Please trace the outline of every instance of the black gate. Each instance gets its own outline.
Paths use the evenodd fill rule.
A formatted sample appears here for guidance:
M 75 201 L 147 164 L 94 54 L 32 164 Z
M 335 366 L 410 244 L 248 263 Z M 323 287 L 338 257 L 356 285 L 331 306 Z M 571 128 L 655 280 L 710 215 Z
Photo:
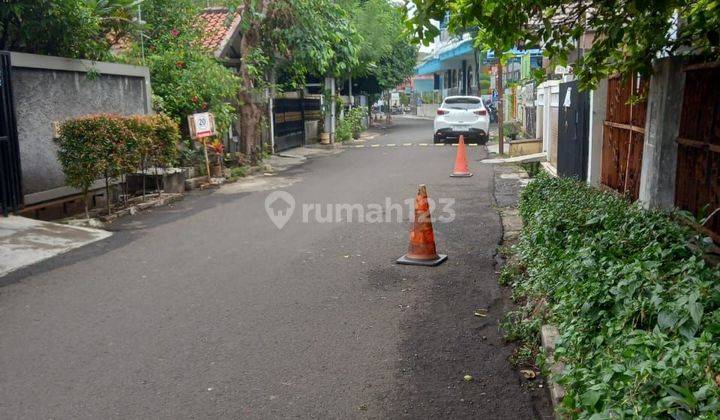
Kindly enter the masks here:
M 278 152 L 303 145 L 305 136 L 304 115 L 303 98 L 275 98 L 273 106 L 275 148 L 275 152 Z
M 18 139 L 12 93 L 10 55 L 6 52 L 0 52 L 0 210 L 4 216 L 19 209 L 22 203 L 21 176 Z
M 560 84 L 559 93 L 557 173 L 561 176 L 572 177 L 582 180 L 586 180 L 587 172 L 589 145 L 589 94 L 585 92 L 578 92 L 577 81 L 573 81 Z

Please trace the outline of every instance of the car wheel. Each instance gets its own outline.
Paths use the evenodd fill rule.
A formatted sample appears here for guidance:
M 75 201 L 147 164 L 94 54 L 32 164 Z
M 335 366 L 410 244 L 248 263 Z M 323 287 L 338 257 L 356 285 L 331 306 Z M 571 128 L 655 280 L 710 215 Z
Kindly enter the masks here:
M 436 132 L 434 135 L 434 143 L 441 143 L 442 141 L 442 140 Z
M 488 140 L 488 135 L 484 135 L 479 138 L 479 144 L 482 145 L 486 145 L 489 139 Z

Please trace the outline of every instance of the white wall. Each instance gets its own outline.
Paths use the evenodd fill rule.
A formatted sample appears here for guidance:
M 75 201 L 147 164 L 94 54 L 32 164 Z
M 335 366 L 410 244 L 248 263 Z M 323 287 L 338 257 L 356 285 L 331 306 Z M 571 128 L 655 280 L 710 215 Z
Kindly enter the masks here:
M 607 78 L 599 81 L 596 90 L 590 92 L 590 116 L 589 139 L 587 182 L 591 185 L 599 186 L 601 177 L 602 152 L 604 123 L 606 115 L 607 95 Z

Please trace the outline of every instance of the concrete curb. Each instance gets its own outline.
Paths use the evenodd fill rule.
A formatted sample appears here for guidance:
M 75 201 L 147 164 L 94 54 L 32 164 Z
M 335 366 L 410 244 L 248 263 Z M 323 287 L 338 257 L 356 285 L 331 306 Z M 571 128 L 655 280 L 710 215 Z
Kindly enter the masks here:
M 545 171 L 547 173 L 553 177 L 557 178 L 558 177 L 557 170 L 551 163 L 546 161 L 547 162 L 541 162 L 541 165 Z
M 402 115 L 398 115 L 395 117 L 410 119 L 423 120 L 430 121 L 434 121 L 434 117 L 419 116 L 415 115 L 408 114 L 404 114 Z
M 555 326 L 546 324 L 541 326 L 541 343 L 546 352 L 547 358 L 547 362 L 549 366 L 550 374 L 547 379 L 551 396 L 552 406 L 556 409 L 565 395 L 565 390 L 556 382 L 555 378 L 562 374 L 564 370 L 564 364 L 561 362 L 555 361 L 554 357 L 556 345 L 559 338 L 559 331 Z

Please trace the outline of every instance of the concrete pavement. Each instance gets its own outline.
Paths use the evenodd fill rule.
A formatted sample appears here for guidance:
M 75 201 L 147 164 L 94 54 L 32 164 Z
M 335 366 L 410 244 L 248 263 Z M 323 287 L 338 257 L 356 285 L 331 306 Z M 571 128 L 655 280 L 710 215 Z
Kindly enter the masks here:
M 110 233 L 104 230 L 76 226 L 72 226 L 42 221 L 12 215 L 7 217 L 0 217 L 0 284 L 2 284 L 2 276 L 26 266 L 30 265 L 88 244 L 109 237 Z
M 308 156 L 304 164 L 258 181 L 259 187 L 242 188 L 233 185 L 195 193 L 173 206 L 140 214 L 113 224 L 114 236 L 9 275 L 0 291 L 0 406 L 3 418 L 414 418 L 532 418 L 549 414 L 538 410 L 532 399 L 544 397 L 522 388 L 523 381 L 505 360 L 512 350 L 497 328 L 509 302 L 497 284 L 493 254 L 502 234 L 499 217 L 492 207 L 493 167 L 478 163 L 487 153 L 481 146 L 470 150 L 472 178 L 449 178 L 455 147 L 378 147 L 346 150 L 321 156 Z M 384 204 L 387 197 L 398 203 L 413 197 L 419 183 L 427 184 L 431 198 L 454 198 L 455 221 L 435 224 L 439 251 L 449 254 L 449 261 L 434 269 L 396 265 L 393 261 L 407 250 L 408 216 L 398 223 L 319 223 L 312 217 L 302 223 L 302 204 Z M 368 142 L 376 144 L 432 142 L 431 122 L 395 118 L 395 125 Z M 297 210 L 281 231 L 269 220 L 264 207 L 268 192 L 279 189 L 292 194 Z M 480 319 L 472 314 L 476 308 L 488 309 L 488 316 Z M 476 380 L 465 383 L 463 375 L 471 374 Z

